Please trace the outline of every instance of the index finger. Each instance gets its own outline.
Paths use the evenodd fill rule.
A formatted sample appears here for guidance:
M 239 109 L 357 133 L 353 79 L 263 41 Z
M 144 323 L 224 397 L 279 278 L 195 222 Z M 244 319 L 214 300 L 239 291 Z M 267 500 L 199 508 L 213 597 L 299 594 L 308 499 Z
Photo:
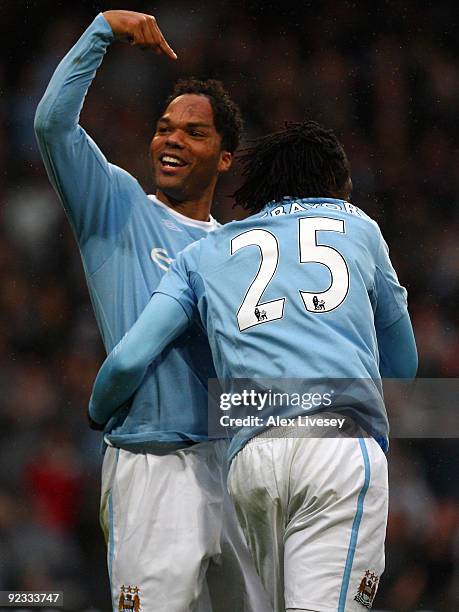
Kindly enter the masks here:
M 177 55 L 169 45 L 165 39 L 154 18 L 150 18 L 152 19 L 148 19 L 148 26 L 154 39 L 158 41 L 157 44 L 161 51 L 167 55 L 172 59 L 175 60 L 177 59 Z
M 161 40 L 159 44 L 161 49 L 163 50 L 165 54 L 169 56 L 172 59 L 177 60 L 177 55 L 169 45 L 162 35 L 161 36 Z

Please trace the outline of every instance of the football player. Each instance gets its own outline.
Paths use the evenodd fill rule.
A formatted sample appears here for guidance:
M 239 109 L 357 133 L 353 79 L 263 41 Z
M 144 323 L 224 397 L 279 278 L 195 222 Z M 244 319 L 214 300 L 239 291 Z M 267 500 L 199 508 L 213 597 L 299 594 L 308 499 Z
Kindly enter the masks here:
M 352 187 L 348 158 L 333 132 L 308 120 L 262 138 L 243 158 L 245 182 L 236 193 L 236 201 L 254 214 L 243 221 L 230 223 L 181 252 L 135 325 L 107 358 L 96 380 L 90 405 L 92 418 L 105 420 L 136 390 L 152 360 L 198 316 L 209 337 L 219 379 L 278 379 L 301 379 L 303 387 L 309 381 L 322 381 L 322 387 L 348 380 L 346 390 L 329 402 L 310 407 L 306 414 L 320 413 L 330 421 L 339 413 L 348 424 L 347 432 L 324 435 L 299 427 L 304 406 L 283 406 L 272 409 L 277 416 L 290 417 L 279 427 L 248 426 L 237 431 L 229 449 L 229 488 L 257 567 L 276 611 L 350 612 L 371 606 L 384 565 L 384 547 L 388 498 L 387 470 L 388 422 L 381 391 L 381 376 L 411 378 L 417 370 L 417 354 L 404 288 L 400 285 L 389 258 L 388 249 L 376 222 L 349 201 Z

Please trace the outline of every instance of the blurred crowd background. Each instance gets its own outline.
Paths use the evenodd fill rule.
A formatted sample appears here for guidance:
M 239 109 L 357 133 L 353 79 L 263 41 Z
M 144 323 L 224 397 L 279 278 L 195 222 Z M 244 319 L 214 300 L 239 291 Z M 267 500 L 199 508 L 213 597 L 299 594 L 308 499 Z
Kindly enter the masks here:
M 100 436 L 86 427 L 85 412 L 91 385 L 103 354 L 85 284 L 77 248 L 60 205 L 46 178 L 31 128 L 36 106 L 57 63 L 100 10 L 123 8 L 153 13 L 180 60 L 175 63 L 117 42 L 109 49 L 85 104 L 81 122 L 109 158 L 135 175 L 148 193 L 153 191 L 147 149 L 161 105 L 176 78 L 189 75 L 220 78 L 243 110 L 246 140 L 282 125 L 284 121 L 310 117 L 336 129 L 351 159 L 354 185 L 353 201 L 380 222 L 402 284 L 407 286 L 420 357 L 420 377 L 459 377 L 459 240 L 459 120 L 458 12 L 456 2 L 393 1 L 357 2 L 186 1 L 72 2 L 45 0 L 1 0 L 0 55 L 0 389 L 0 589 L 64 589 L 67 610 L 110 610 L 104 546 L 98 523 L 100 464 Z M 459 610 L 458 447 L 456 439 L 393 440 L 390 452 L 391 503 L 387 542 L 387 566 L 376 601 L 376 608 L 393 611 L 428 610 L 451 612 Z M 243 214 L 232 206 L 231 195 L 238 183 L 237 168 L 220 184 L 214 214 L 222 223 Z

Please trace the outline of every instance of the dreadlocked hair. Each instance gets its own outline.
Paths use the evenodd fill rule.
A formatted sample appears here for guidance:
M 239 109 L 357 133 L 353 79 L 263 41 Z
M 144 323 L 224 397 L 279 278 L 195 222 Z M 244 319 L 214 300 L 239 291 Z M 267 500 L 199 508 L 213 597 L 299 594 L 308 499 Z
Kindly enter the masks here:
M 165 108 L 176 98 L 185 94 L 205 95 L 209 100 L 212 108 L 216 131 L 222 136 L 222 150 L 234 153 L 238 146 L 242 129 L 242 119 L 240 110 L 237 104 L 232 100 L 220 81 L 214 79 L 200 80 L 193 77 L 185 79 L 181 79 L 177 81 L 171 94 L 166 101 Z
M 350 177 L 350 165 L 343 148 L 332 130 L 325 128 L 312 120 L 302 122 L 286 122 L 284 129 L 253 141 L 253 145 L 243 150 L 237 158 L 242 166 L 243 183 L 233 195 L 235 199 L 235 206 L 239 205 L 252 213 L 259 212 L 268 202 L 280 200 L 284 197 L 327 197 L 343 188 Z

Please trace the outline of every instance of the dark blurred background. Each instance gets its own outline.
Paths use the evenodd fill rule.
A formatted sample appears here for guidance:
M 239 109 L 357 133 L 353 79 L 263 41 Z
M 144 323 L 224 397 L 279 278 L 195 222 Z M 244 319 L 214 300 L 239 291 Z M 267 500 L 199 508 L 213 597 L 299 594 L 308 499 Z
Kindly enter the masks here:
M 452 2 L 313 2 L 157 1 L 76 2 L 43 0 L 1 0 L 0 115 L 0 390 L 0 589 L 64 589 L 67 610 L 106 610 L 110 608 L 103 539 L 98 524 L 100 465 L 100 437 L 86 427 L 85 411 L 90 389 L 103 355 L 82 272 L 77 246 L 41 163 L 32 128 L 34 110 L 57 63 L 99 11 L 116 7 L 153 13 L 180 60 L 175 63 L 117 42 L 110 48 L 88 96 L 80 121 L 110 159 L 134 174 L 149 193 L 153 191 L 147 150 L 162 103 L 176 78 L 189 75 L 220 78 L 243 110 L 246 139 L 280 126 L 283 121 L 310 117 L 336 129 L 353 164 L 354 202 L 379 221 L 401 281 L 407 287 L 420 357 L 420 377 L 459 377 L 459 259 L 457 234 L 459 229 L 459 83 L 457 3 Z M 424 610 L 459 611 L 458 448 L 457 440 L 393 440 L 390 451 L 391 505 L 387 542 L 387 566 L 376 601 L 376 608 L 395 611 Z M 232 206 L 231 195 L 238 183 L 237 167 L 220 185 L 214 214 L 222 223 L 243 214 Z

